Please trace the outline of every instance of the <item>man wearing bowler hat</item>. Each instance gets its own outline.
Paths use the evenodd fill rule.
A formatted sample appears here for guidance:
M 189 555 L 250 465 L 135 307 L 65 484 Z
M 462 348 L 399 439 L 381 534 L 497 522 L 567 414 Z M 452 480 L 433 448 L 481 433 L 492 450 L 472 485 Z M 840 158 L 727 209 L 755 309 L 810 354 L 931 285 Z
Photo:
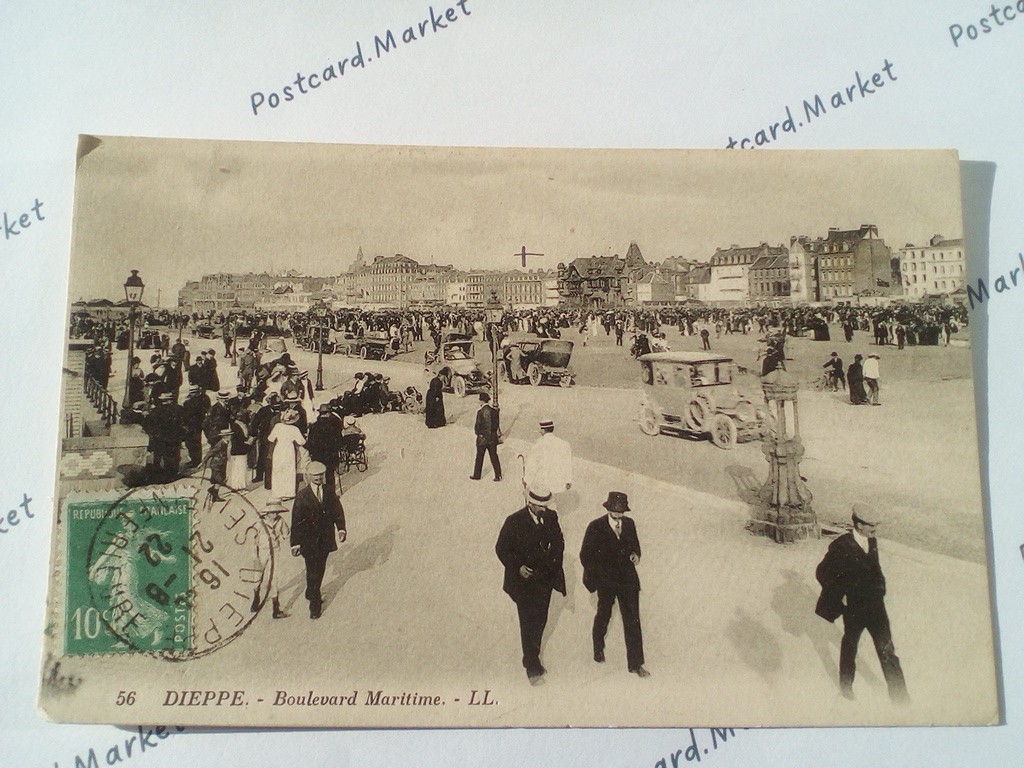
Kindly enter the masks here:
M 592 631 L 594 658 L 596 662 L 604 662 L 605 637 L 614 602 L 618 601 L 624 630 L 628 670 L 642 678 L 648 677 L 650 673 L 645 669 L 639 606 L 640 582 L 635 568 L 640 560 L 641 550 L 634 521 L 624 515 L 630 510 L 627 494 L 611 490 L 603 505 L 607 513 L 590 522 L 585 533 L 579 558 L 583 566 L 583 582 L 588 591 L 598 593 L 598 603 Z
M 320 462 L 312 461 L 306 467 L 306 484 L 297 494 L 293 504 L 290 543 L 293 556 L 303 556 L 306 568 L 306 589 L 305 596 L 310 605 L 310 619 L 319 619 L 323 603 L 321 589 L 328 555 L 338 549 L 338 545 L 346 540 L 347 535 L 344 511 L 340 501 L 335 493 L 326 487 L 326 466 Z
M 897 704 L 905 704 L 908 700 L 905 682 L 899 659 L 896 655 L 884 601 L 886 583 L 880 565 L 876 532 L 882 517 L 865 504 L 858 503 L 853 506 L 853 529 L 831 543 L 825 556 L 816 569 L 816 577 L 823 588 L 814 612 L 831 623 L 842 614 L 845 622 L 840 652 L 840 685 L 842 696 L 854 699 L 852 687 L 855 674 L 857 649 L 861 635 L 866 628 L 872 638 L 887 683 L 890 699 Z
M 506 518 L 495 546 L 495 551 L 504 568 L 503 589 L 516 604 L 520 627 L 522 651 L 522 664 L 532 685 L 539 685 L 546 671 L 540 660 L 541 643 L 546 625 L 552 590 L 556 590 L 566 596 L 566 587 L 563 566 L 564 540 L 556 512 L 549 508 L 551 493 L 547 488 L 529 488 L 527 494 L 527 505 Z

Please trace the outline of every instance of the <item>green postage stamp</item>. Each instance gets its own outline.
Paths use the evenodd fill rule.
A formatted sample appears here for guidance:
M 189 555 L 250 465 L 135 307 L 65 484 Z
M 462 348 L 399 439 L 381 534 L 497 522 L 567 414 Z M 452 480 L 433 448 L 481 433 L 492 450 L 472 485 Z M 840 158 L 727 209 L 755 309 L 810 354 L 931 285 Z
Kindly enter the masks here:
M 188 548 L 192 532 L 192 499 L 148 495 L 114 500 L 69 501 L 66 505 L 67 542 L 66 599 L 64 645 L 67 655 L 74 656 L 131 652 L 174 654 L 191 650 L 192 626 L 191 603 L 192 560 Z

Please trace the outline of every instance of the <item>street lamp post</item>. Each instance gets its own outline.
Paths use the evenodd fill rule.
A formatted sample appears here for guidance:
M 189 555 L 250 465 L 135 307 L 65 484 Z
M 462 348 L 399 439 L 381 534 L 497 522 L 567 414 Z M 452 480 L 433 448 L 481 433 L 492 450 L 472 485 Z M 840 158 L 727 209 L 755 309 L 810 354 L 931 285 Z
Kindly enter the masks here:
M 130 407 L 129 395 L 132 372 L 132 362 L 134 355 L 136 309 L 141 301 L 145 286 L 137 271 L 133 269 L 124 284 L 125 297 L 129 307 L 129 346 L 127 372 L 126 374 L 124 403 L 125 407 Z
M 800 437 L 797 405 L 798 381 L 783 369 L 779 368 L 762 377 L 762 385 L 772 427 L 761 448 L 769 464 L 769 474 L 760 491 L 753 527 L 755 533 L 772 537 L 777 543 L 792 543 L 803 539 L 820 537 L 820 528 L 811 503 L 813 496 L 801 477 L 799 466 L 805 450 Z
M 493 403 L 494 409 L 499 409 L 499 392 L 498 388 L 499 378 L 499 364 L 498 360 L 500 345 L 500 325 L 503 314 L 503 308 L 496 291 L 492 289 L 486 303 L 485 316 L 487 327 L 486 336 L 488 340 L 492 357 L 492 371 L 491 382 Z
M 319 320 L 318 327 L 318 338 L 317 342 L 318 354 L 318 362 L 316 375 L 315 390 L 319 392 L 324 390 L 323 377 L 323 347 L 325 342 L 326 332 L 325 328 L 326 324 L 326 310 L 320 309 L 317 314 Z

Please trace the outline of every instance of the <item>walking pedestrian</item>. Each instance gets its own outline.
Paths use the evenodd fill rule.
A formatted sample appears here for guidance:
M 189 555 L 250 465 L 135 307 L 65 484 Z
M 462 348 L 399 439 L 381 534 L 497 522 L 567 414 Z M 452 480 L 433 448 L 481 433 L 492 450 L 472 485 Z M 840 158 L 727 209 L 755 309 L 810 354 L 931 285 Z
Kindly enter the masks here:
M 636 570 L 640 560 L 641 550 L 634 521 L 624 515 L 630 510 L 627 494 L 621 492 L 611 491 L 603 505 L 607 512 L 591 522 L 586 529 L 580 554 L 584 586 L 592 593 L 597 592 L 598 602 L 592 630 L 594 662 L 605 662 L 605 639 L 613 605 L 618 602 L 623 625 L 628 670 L 642 678 L 650 677 L 645 667 L 639 605 L 640 582 Z
M 516 604 L 520 628 L 522 663 L 531 684 L 539 685 L 546 671 L 540 660 L 541 645 L 547 621 L 552 591 L 557 591 L 565 596 L 566 590 L 563 566 L 564 540 L 556 512 L 550 509 L 551 492 L 542 488 L 528 488 L 527 505 L 506 518 L 495 546 L 495 551 L 504 568 L 503 590 Z
M 857 646 L 865 628 L 871 636 L 886 680 L 890 699 L 898 704 L 907 704 L 908 699 L 904 675 L 894 648 L 889 620 L 885 606 L 886 582 L 880 565 L 877 536 L 877 529 L 881 522 L 881 515 L 866 505 L 860 503 L 853 505 L 853 529 L 831 543 L 825 556 L 816 569 L 816 578 L 823 588 L 814 612 L 831 623 L 843 615 L 844 629 L 840 651 L 840 686 L 842 695 L 847 698 L 854 698 L 852 685 L 855 677 Z

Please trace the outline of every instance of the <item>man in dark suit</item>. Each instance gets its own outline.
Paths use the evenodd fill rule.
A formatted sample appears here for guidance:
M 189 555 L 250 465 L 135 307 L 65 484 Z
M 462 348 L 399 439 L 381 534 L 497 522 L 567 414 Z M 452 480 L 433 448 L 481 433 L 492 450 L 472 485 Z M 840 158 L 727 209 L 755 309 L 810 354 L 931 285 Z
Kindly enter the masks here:
M 876 530 L 881 517 L 866 505 L 857 503 L 853 508 L 853 530 L 832 542 L 825 556 L 816 569 L 816 577 L 823 588 L 814 612 L 831 623 L 841 615 L 845 621 L 840 653 L 840 687 L 844 697 L 853 699 L 852 687 L 855 674 L 857 649 L 861 635 L 866 628 L 872 637 L 887 684 L 890 698 L 894 703 L 905 704 L 908 700 L 905 682 L 899 659 L 896 655 L 884 601 L 886 582 L 880 566 Z
M 293 504 L 290 542 L 293 556 L 303 556 L 305 561 L 307 585 L 305 595 L 310 604 L 310 619 L 318 619 L 322 611 L 321 587 L 328 555 L 338 549 L 338 544 L 343 543 L 347 535 L 343 508 L 338 498 L 325 484 L 326 467 L 320 462 L 309 462 L 306 471 L 307 483 L 297 494 Z
M 494 473 L 494 482 L 502 480 L 502 473 L 497 451 L 497 446 L 499 442 L 499 411 L 490 405 L 490 395 L 483 391 L 479 396 L 481 404 L 476 416 L 475 426 L 476 442 L 476 453 L 473 473 L 469 479 L 476 480 L 481 479 L 484 453 L 489 455 Z
M 326 468 L 326 487 L 332 492 L 336 492 L 335 478 L 340 462 L 342 442 L 342 421 L 332 410 L 328 403 L 322 403 L 319 407 L 317 420 L 310 424 L 307 433 L 305 446 L 311 460 L 322 463 Z
M 594 658 L 595 662 L 604 662 L 605 637 L 613 605 L 618 600 L 624 629 L 628 670 L 642 678 L 648 677 L 650 673 L 645 669 L 639 606 L 640 584 L 636 569 L 640 559 L 641 551 L 634 521 L 624 515 L 630 510 L 626 493 L 612 491 L 603 505 L 608 513 L 592 521 L 587 527 L 579 557 L 583 566 L 583 582 L 588 591 L 598 593 L 598 604 L 592 631 Z
M 187 436 L 185 442 L 185 446 L 189 455 L 188 466 L 191 469 L 199 466 L 202 460 L 202 445 L 203 427 L 206 416 L 211 406 L 210 400 L 200 385 L 191 385 L 189 389 L 182 407 L 184 411 L 185 424 Z
M 533 488 L 528 491 L 527 506 L 507 517 L 500 532 L 495 548 L 496 553 L 504 568 L 503 589 L 516 604 L 520 626 L 523 666 L 532 685 L 540 684 L 546 671 L 540 661 L 541 644 L 547 620 L 552 590 L 567 595 L 563 567 L 564 540 L 555 511 L 548 508 L 552 493 L 546 489 Z

